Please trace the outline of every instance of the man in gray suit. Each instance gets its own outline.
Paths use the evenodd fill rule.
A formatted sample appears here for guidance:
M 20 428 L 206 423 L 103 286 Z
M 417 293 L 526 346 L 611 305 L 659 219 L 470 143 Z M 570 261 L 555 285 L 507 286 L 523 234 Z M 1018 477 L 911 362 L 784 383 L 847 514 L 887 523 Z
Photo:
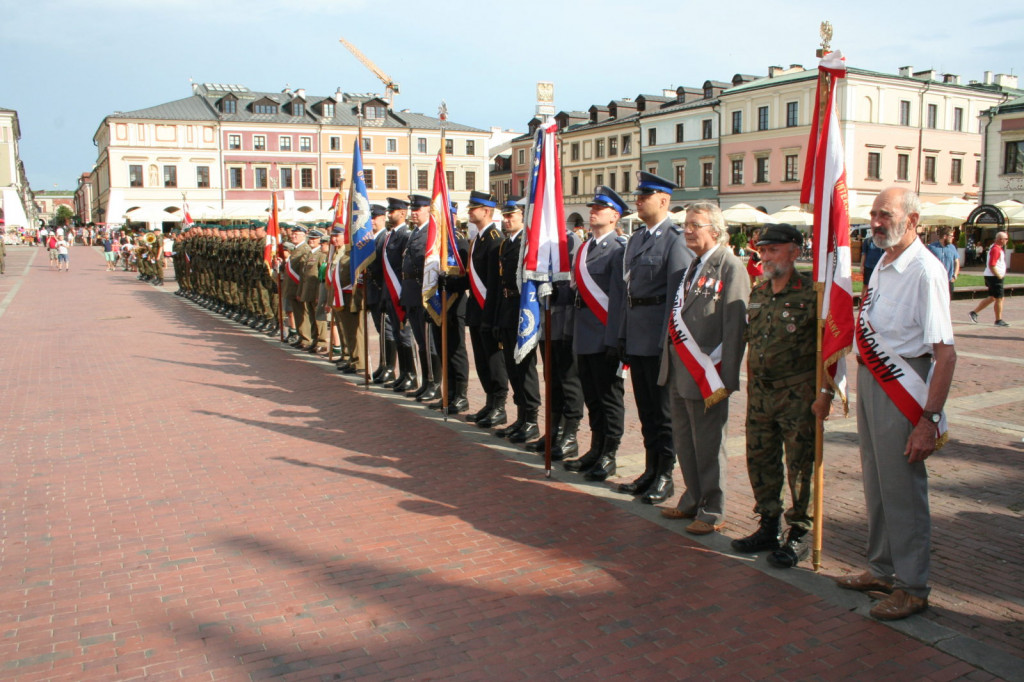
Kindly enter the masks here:
M 591 429 L 590 449 L 581 457 L 564 463 L 565 470 L 583 472 L 586 480 L 603 481 L 615 474 L 617 450 L 624 430 L 624 382 L 618 371 L 620 363 L 616 352 L 611 352 L 605 341 L 608 327 L 617 329 L 624 291 L 622 272 L 625 239 L 619 240 L 614 228 L 621 216 L 629 210 L 622 198 L 609 187 L 598 186 L 593 200 L 589 203 L 591 236 L 580 248 L 573 266 L 573 285 L 576 311 L 572 341 Z
M 672 429 L 668 390 L 657 382 L 661 355 L 666 343 L 668 313 L 673 294 L 692 257 L 683 239 L 682 230 L 668 218 L 668 209 L 674 184 L 650 173 L 639 171 L 636 194 L 637 214 L 647 227 L 634 233 L 627 244 L 623 264 L 626 293 L 620 306 L 621 319 L 617 329 L 608 328 L 607 345 L 618 347 L 621 359 L 630 364 L 630 375 L 645 447 L 645 471 L 631 483 L 620 485 L 617 491 L 641 496 L 641 501 L 648 504 L 663 502 L 673 494 L 672 471 L 675 457 L 672 442 Z
M 668 322 L 670 342 L 664 346 L 658 382 L 669 387 L 674 445 L 686 488 L 676 508 L 663 510 L 664 517 L 693 520 L 685 531 L 701 535 L 717 531 L 724 525 L 727 466 L 725 444 L 728 415 L 728 395 L 739 389 L 739 373 L 745 347 L 746 307 L 750 292 L 749 278 L 743 265 L 729 247 L 727 229 L 719 206 L 709 202 L 698 202 L 688 206 L 684 227 L 685 242 L 696 256 L 676 290 Z

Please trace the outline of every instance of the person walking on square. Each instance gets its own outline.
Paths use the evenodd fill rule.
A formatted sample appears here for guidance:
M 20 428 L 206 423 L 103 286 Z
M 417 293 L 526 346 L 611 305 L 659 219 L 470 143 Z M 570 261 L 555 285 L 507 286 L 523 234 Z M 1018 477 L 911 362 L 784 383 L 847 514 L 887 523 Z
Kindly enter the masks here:
M 957 249 L 952 243 L 953 237 L 953 228 L 944 225 L 937 230 L 937 239 L 928 245 L 929 250 L 946 268 L 949 279 L 949 294 L 952 299 L 954 289 L 954 284 L 959 275 L 961 265 Z
M 994 241 L 985 259 L 984 280 L 988 289 L 988 297 L 979 303 L 977 307 L 968 314 L 973 323 L 978 323 L 978 314 L 990 305 L 994 305 L 995 317 L 995 326 L 1006 327 L 1010 326 L 1003 318 L 1004 296 L 1004 289 L 1003 282 L 1006 272 L 1005 255 L 1005 247 L 1008 241 L 1008 234 L 1002 231 L 997 233 Z

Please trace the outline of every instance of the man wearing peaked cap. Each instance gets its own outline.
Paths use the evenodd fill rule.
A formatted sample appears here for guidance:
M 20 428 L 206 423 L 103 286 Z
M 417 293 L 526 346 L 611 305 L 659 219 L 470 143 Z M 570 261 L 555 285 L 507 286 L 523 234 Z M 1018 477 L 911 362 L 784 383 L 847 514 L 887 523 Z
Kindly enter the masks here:
M 653 504 L 665 501 L 675 492 L 672 477 L 675 457 L 672 438 L 672 427 L 668 390 L 658 383 L 660 358 L 667 339 L 668 314 L 676 288 L 692 258 L 682 238 L 682 230 L 669 219 L 668 211 L 674 184 L 651 173 L 639 171 L 636 193 L 637 214 L 645 226 L 630 237 L 624 256 L 625 295 L 621 299 L 618 329 L 609 328 L 606 344 L 619 349 L 620 359 L 630 364 L 630 377 L 642 429 L 645 452 L 645 469 L 639 478 L 618 487 L 617 491 L 640 496 L 643 503 Z
M 409 195 L 411 231 L 403 253 L 401 273 L 402 279 L 402 289 L 400 302 L 406 310 L 407 320 L 410 326 L 418 348 L 420 361 L 421 381 L 420 389 L 410 395 L 420 402 L 435 400 L 439 395 L 439 383 L 440 359 L 434 350 L 426 329 L 426 313 L 422 300 L 424 263 L 427 243 L 427 226 L 429 219 L 430 198 L 423 195 Z
M 290 228 L 291 241 L 296 245 L 289 258 L 289 262 L 286 268 L 291 267 L 291 271 L 300 275 L 300 282 L 296 283 L 287 275 L 287 268 L 283 280 L 287 282 L 285 286 L 286 304 L 286 312 L 292 312 L 294 319 L 294 326 L 286 341 L 295 347 L 304 346 L 308 349 L 311 338 L 310 325 L 314 322 L 306 317 L 306 309 L 299 296 L 299 291 L 301 284 L 301 274 L 305 266 L 305 262 L 311 256 L 312 251 L 307 239 L 307 229 L 300 225 L 295 225 Z
M 384 387 L 400 393 L 417 388 L 415 361 L 412 332 L 406 318 L 406 311 L 401 302 L 403 256 L 410 234 L 410 229 L 406 222 L 410 202 L 390 196 L 387 200 L 387 227 L 388 231 L 381 249 L 383 270 L 382 275 L 385 298 L 384 303 L 387 322 L 396 345 L 399 371 L 395 378 L 384 382 Z
M 617 450 L 624 431 L 624 382 L 619 373 L 619 359 L 616 352 L 610 353 L 607 344 L 608 328 L 617 329 L 622 311 L 622 298 L 624 294 L 622 271 L 624 244 L 616 239 L 615 227 L 622 215 L 628 211 L 625 201 L 613 190 L 605 186 L 598 186 L 591 202 L 589 223 L 591 236 L 580 249 L 574 262 L 573 279 L 575 314 L 573 340 L 573 350 L 576 354 L 584 401 L 587 407 L 591 432 L 590 448 L 582 457 L 565 463 L 566 470 L 582 472 L 588 480 L 602 481 L 615 474 Z
M 314 228 L 309 231 L 307 241 L 310 251 L 307 257 L 302 262 L 302 269 L 298 271 L 300 275 L 300 281 L 298 287 L 298 297 L 303 313 L 303 318 L 307 321 L 308 338 L 302 338 L 297 348 L 313 353 L 317 352 L 322 345 L 325 351 L 329 340 L 325 334 L 326 326 L 323 320 L 318 318 L 317 306 L 320 290 L 320 266 L 326 262 L 327 253 L 321 248 L 321 242 L 324 235 L 320 230 Z
M 365 303 L 381 342 L 378 366 L 371 376 L 372 383 L 379 384 L 395 380 L 394 367 L 396 353 L 394 338 L 390 327 L 385 320 L 385 300 L 388 295 L 384 279 L 383 246 L 387 235 L 386 224 L 387 208 L 378 204 L 371 204 L 371 228 L 375 243 L 375 256 L 372 262 L 367 266 L 364 277 L 365 283 Z
M 497 283 L 499 247 L 504 240 L 499 222 L 493 219 L 498 202 L 488 193 L 472 190 L 469 201 L 469 236 L 471 244 L 467 266 L 470 283 L 466 314 L 466 321 L 473 350 L 476 372 L 486 396 L 486 402 L 480 411 L 467 415 L 466 419 L 484 428 L 503 425 L 507 420 L 505 406 L 508 390 L 508 377 L 499 342 L 493 335 L 491 323 L 484 319 L 485 308 L 501 297 L 502 293 Z

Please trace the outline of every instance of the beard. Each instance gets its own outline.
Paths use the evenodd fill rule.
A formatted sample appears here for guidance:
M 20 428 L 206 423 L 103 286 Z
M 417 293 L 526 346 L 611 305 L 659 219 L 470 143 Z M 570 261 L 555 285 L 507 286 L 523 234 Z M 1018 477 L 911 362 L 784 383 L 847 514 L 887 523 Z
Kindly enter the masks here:
M 763 273 L 771 280 L 776 280 L 781 279 L 790 275 L 794 269 L 793 265 L 788 263 L 773 263 L 763 262 Z
M 895 223 L 891 231 L 885 234 L 872 234 L 872 240 L 876 247 L 885 250 L 893 247 L 901 241 L 907 229 L 907 219 L 906 218 Z

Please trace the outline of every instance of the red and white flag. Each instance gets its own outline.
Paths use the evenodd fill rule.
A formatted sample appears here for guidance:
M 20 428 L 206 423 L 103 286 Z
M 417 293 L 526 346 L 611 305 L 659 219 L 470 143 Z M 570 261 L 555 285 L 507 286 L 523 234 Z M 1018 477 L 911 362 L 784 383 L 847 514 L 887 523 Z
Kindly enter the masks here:
M 182 226 L 183 230 L 188 230 L 193 226 L 194 222 L 190 214 L 187 202 L 183 200 L 183 213 Z
M 281 243 L 278 209 L 276 193 L 272 193 L 272 205 L 271 212 L 266 231 L 265 243 L 263 253 L 263 259 L 268 266 L 271 265 Z
M 334 211 L 334 215 L 331 227 L 328 231 L 328 235 L 336 227 L 346 227 L 345 203 L 341 199 L 340 190 L 338 190 L 332 200 L 330 209 Z M 349 231 L 346 230 L 344 236 L 344 244 L 350 244 Z
M 843 146 L 836 107 L 837 82 L 846 75 L 845 58 L 837 51 L 825 55 L 819 65 L 818 92 L 814 101 L 821 102 L 823 75 L 827 75 L 827 96 L 823 116 L 814 116 L 809 140 L 801 196 L 801 203 L 812 203 L 814 207 L 813 270 L 815 281 L 823 286 L 823 301 L 819 318 L 824 321 L 821 354 L 828 383 L 840 396 L 846 406 L 846 371 L 845 355 L 851 350 L 854 338 L 854 327 L 848 196 Z

